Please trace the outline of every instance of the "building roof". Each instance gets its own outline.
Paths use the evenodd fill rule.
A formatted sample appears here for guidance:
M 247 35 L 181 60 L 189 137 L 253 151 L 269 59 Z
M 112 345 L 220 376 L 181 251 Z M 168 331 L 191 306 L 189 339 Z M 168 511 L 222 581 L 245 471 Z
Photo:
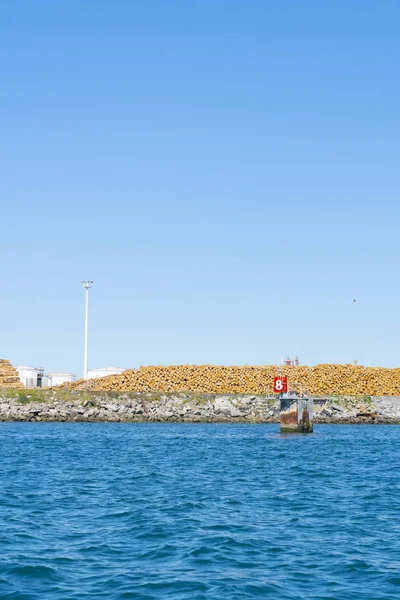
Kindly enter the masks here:
M 58 372 L 54 372 L 50 373 L 47 373 L 48 376 L 62 376 L 75 377 L 75 374 L 70 373 Z
M 102 367 L 104 368 L 99 368 L 89 369 L 89 372 L 112 371 L 123 371 L 127 370 L 125 368 L 113 367 Z

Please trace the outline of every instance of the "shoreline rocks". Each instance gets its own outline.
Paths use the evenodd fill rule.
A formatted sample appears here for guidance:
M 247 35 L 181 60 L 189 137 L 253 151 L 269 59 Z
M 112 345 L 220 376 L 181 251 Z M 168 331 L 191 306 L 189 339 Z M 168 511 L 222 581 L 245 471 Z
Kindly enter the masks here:
M 262 423 L 278 423 L 280 418 L 280 405 L 278 399 L 257 395 L 231 395 L 184 393 L 148 393 L 86 392 L 73 391 L 61 388 L 52 388 L 40 390 L 0 390 L 0 421 L 71 422 L 141 422 Z M 357 424 L 371 423 L 378 424 L 391 424 L 400 423 L 400 397 L 356 397 L 348 396 L 339 398 L 335 397 L 320 398 L 314 402 L 314 423 L 328 423 Z

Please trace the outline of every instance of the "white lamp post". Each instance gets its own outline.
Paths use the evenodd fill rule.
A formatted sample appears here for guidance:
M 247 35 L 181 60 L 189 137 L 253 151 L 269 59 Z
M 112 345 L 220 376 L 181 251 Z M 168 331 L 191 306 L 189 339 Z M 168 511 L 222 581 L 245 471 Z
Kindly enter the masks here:
M 93 281 L 81 281 L 85 289 L 85 330 L 84 353 L 84 379 L 87 380 L 88 364 L 88 311 L 89 289 L 92 287 Z

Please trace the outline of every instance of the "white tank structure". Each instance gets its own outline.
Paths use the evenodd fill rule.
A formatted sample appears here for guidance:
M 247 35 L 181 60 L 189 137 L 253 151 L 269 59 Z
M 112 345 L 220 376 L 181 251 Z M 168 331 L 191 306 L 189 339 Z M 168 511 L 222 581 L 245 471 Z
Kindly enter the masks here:
M 44 368 L 39 368 L 27 366 L 20 365 L 15 367 L 19 375 L 20 380 L 26 388 L 31 388 L 42 387 L 42 383 L 44 372 Z
M 55 386 L 73 382 L 76 380 L 76 376 L 74 374 L 57 372 L 55 373 L 48 373 L 47 375 L 48 381 L 48 385 L 52 387 Z
M 125 368 L 111 367 L 103 367 L 105 368 L 89 369 L 88 372 L 88 379 L 92 379 L 104 377 L 111 375 L 118 375 L 122 373 L 127 370 Z

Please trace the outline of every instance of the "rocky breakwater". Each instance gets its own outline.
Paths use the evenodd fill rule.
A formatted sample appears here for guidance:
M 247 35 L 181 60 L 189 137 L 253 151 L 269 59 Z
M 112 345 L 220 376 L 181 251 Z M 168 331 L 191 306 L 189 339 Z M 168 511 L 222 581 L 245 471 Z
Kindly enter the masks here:
M 396 396 L 379 397 L 363 396 L 365 397 L 348 396 L 343 397 L 330 397 L 322 399 L 316 399 L 314 402 L 314 423 L 340 423 L 365 424 L 369 423 L 378 424 L 393 424 L 400 423 L 400 397 Z
M 253 395 L 228 395 L 181 393 L 124 393 L 71 391 L 59 387 L 46 390 L 0 390 L 0 421 L 123 422 L 217 422 L 279 423 L 280 415 L 280 402 L 276 399 Z M 322 398 L 315 401 L 314 408 L 314 423 L 400 423 L 400 397 L 343 397 L 341 398 Z
M 226 396 L 193 394 L 119 393 L 107 393 L 79 392 L 54 388 L 47 390 L 1 391 L 0 396 L 0 421 L 65 421 L 156 422 L 183 422 L 227 422 L 236 421 L 259 422 L 279 421 L 279 403 L 274 400 L 266 400 L 264 396 Z

